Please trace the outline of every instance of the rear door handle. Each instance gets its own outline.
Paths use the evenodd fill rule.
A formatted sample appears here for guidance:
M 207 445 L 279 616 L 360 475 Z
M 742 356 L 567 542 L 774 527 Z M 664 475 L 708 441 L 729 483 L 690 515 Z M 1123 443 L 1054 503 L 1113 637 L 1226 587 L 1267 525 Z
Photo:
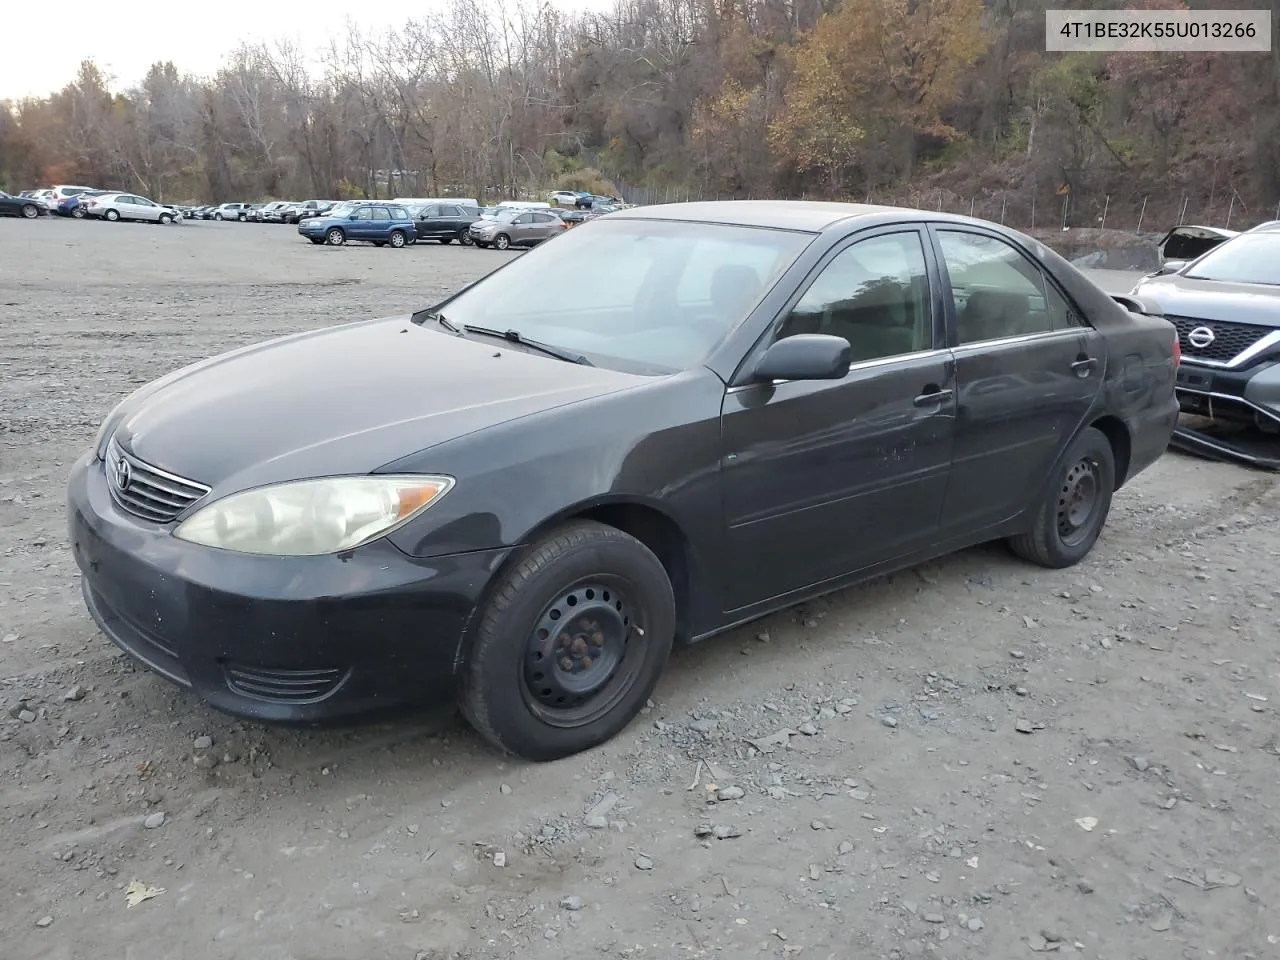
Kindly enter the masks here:
M 953 390 L 949 389 L 943 389 L 921 394 L 915 397 L 913 402 L 916 407 L 925 407 L 941 403 L 952 398 L 953 394 Z
M 1083 378 L 1088 376 L 1096 366 L 1097 362 L 1096 358 L 1090 358 L 1086 357 L 1078 360 L 1072 363 L 1071 368 L 1077 376 Z

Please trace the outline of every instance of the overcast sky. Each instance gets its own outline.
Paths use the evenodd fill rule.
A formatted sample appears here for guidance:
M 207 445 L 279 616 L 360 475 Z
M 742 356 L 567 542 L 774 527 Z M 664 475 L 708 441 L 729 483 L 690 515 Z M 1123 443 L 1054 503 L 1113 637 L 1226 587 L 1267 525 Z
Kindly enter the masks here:
M 331 37 L 341 35 L 349 19 L 367 30 L 379 31 L 440 8 L 446 0 L 419 0 L 406 4 L 381 4 L 364 0 L 219 0 L 190 4 L 156 0 L 118 0 L 112 3 L 66 0 L 49 8 L 31 7 L 25 15 L 7 17 L 14 34 L 6 39 L 4 52 L 0 57 L 0 100 L 47 95 L 70 83 L 82 59 L 94 58 L 113 80 L 113 88 L 129 87 L 142 79 L 152 62 L 171 59 L 180 71 L 205 75 L 215 73 L 225 55 L 241 43 L 287 37 L 307 49 L 325 47 Z M 554 0 L 554 6 L 567 11 L 608 9 L 613 0 Z M 20 34 L 34 42 L 19 42 Z

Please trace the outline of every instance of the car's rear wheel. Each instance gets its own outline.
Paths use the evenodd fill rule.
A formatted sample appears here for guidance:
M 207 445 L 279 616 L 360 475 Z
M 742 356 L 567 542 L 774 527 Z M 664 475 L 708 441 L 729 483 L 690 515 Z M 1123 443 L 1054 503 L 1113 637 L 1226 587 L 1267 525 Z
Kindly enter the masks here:
M 325 242 L 329 245 L 343 245 L 346 240 L 345 233 L 339 228 L 335 227 L 330 229 L 325 236 Z
M 104 216 L 106 220 L 114 222 L 119 220 L 120 216 L 119 212 L 113 209 L 110 209 L 105 212 Z
M 24 204 L 21 208 L 21 213 L 22 217 L 29 219 L 37 218 L 39 214 L 38 208 L 33 204 Z
M 650 696 L 671 651 L 676 619 L 674 591 L 663 565 L 645 545 L 617 528 L 581 520 L 558 528 L 532 546 L 522 560 L 500 578 L 481 614 L 462 678 L 460 704 L 463 714 L 485 739 L 500 749 L 534 761 L 554 760 L 589 749 L 613 737 L 633 720 Z
M 395 230 L 389 235 L 389 242 L 392 247 L 397 249 L 405 247 L 407 243 L 407 236 L 403 231 Z
M 1057 467 L 1054 480 L 1038 507 L 1031 530 L 1009 539 L 1010 548 L 1021 558 L 1051 568 L 1063 568 L 1076 564 L 1091 551 L 1106 523 L 1115 487 L 1116 471 L 1114 452 L 1107 437 L 1096 428 L 1087 427 L 1073 442 Z
M 221 221 L 224 219 L 223 214 L 219 212 L 214 214 L 213 219 L 217 221 Z
M 86 215 L 84 210 L 81 206 L 77 206 L 70 212 L 73 218 L 83 219 Z
M 503 251 L 507 250 L 511 244 L 510 238 L 505 234 L 498 234 L 495 238 L 494 245 L 498 250 Z
M 473 242 L 467 231 L 463 231 L 459 233 L 458 238 L 457 238 L 461 244 L 465 246 L 472 245 Z

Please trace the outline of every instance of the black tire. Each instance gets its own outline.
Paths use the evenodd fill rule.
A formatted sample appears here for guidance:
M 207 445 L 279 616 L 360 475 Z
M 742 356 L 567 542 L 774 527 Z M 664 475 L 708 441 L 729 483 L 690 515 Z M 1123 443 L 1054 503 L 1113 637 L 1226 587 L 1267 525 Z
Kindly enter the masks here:
M 120 214 L 115 209 L 109 209 L 104 214 L 104 218 L 109 221 L 115 222 L 120 220 Z
M 213 215 L 213 219 L 216 221 L 222 221 L 224 218 L 222 212 L 218 212 Z
M 340 246 L 346 242 L 345 232 L 339 227 L 333 227 L 328 230 L 325 235 L 325 242 L 329 245 Z
M 242 223 L 247 222 L 248 216 L 242 212 L 238 217 L 238 221 Z
M 83 208 L 79 205 L 72 210 L 71 215 L 74 218 L 81 219 L 85 218 L 86 214 Z
M 323 245 L 326 241 L 322 238 L 309 238 L 311 243 L 317 245 Z
M 389 236 L 388 241 L 391 247 L 397 249 L 404 248 L 407 244 L 408 239 L 406 234 L 402 231 L 398 230 L 393 230 Z
M 438 242 L 442 245 L 446 245 L 451 244 L 454 238 L 450 237 L 439 237 Z
M 676 617 L 673 588 L 660 561 L 643 543 L 615 528 L 587 520 L 558 527 L 530 548 L 524 558 L 502 576 L 481 612 L 458 692 L 461 712 L 481 735 L 498 749 L 534 761 L 548 761 L 570 756 L 609 740 L 627 726 L 642 709 L 657 683 L 672 646 Z M 575 606 L 581 611 L 562 621 L 566 625 L 580 624 L 598 644 L 583 631 L 562 647 L 567 632 L 553 636 L 546 628 Z M 584 694 L 588 681 L 598 685 Z
M 460 232 L 457 238 L 462 245 L 467 246 L 472 245 L 473 242 L 467 230 L 465 230 Z
M 173 217 L 168 214 L 161 214 L 159 218 L 159 223 L 162 225 L 170 225 L 173 221 Z
M 1075 565 L 1091 552 L 1106 523 L 1115 489 L 1116 471 L 1114 452 L 1107 437 L 1096 428 L 1087 427 L 1072 443 L 1056 470 L 1054 480 L 1036 511 L 1031 529 L 1008 540 L 1010 548 L 1019 558 L 1050 568 L 1058 569 Z
M 494 245 L 497 250 L 502 251 L 509 249 L 511 242 L 509 236 L 505 234 L 498 234 L 494 240 Z
M 20 210 L 22 218 L 33 219 L 38 218 L 39 214 L 39 211 L 35 204 L 24 204 Z

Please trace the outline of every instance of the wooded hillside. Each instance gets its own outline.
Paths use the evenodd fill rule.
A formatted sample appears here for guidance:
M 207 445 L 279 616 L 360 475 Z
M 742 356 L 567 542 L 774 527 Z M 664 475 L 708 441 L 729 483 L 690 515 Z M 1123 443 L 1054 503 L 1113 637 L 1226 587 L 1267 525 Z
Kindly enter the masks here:
M 1061 218 L 1062 187 L 1069 187 L 1071 223 L 1093 226 L 1105 209 L 1110 225 L 1132 229 L 1139 213 L 1155 228 L 1172 218 L 1221 223 L 1230 210 L 1234 225 L 1273 217 L 1280 201 L 1280 29 L 1274 8 L 1271 54 L 1045 54 L 1044 19 L 1043 0 L 622 0 L 609 13 L 569 18 L 549 5 L 450 0 L 441 13 L 413 20 L 386 36 L 345 36 L 319 56 L 275 42 L 240 48 L 210 79 L 185 76 L 170 63 L 157 63 L 137 88 L 118 89 L 88 62 L 61 92 L 0 110 L 0 184 L 12 190 L 58 182 L 118 186 L 170 202 L 454 193 L 491 197 L 566 186 L 623 193 L 640 203 L 703 197 L 832 197 L 937 206 L 1023 225 Z

